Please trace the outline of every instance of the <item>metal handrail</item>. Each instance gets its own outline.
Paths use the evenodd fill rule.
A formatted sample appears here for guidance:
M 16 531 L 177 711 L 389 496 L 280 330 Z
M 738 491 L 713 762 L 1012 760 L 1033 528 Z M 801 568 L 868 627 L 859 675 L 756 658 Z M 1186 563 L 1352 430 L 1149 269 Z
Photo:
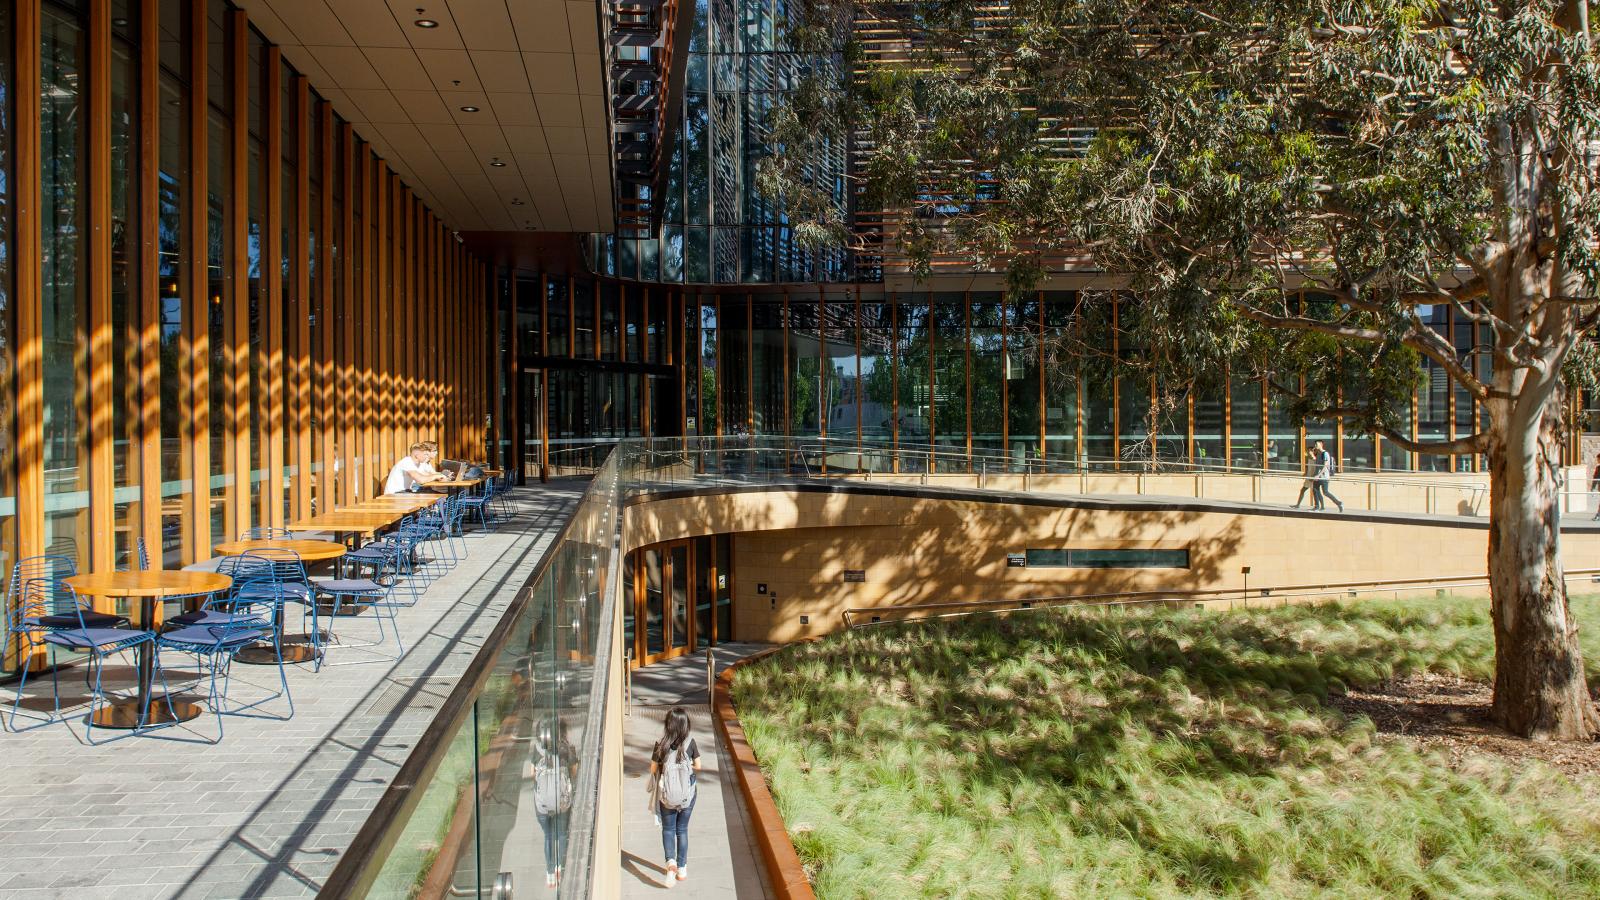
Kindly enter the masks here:
M 319 891 L 318 898 L 352 898 L 366 896 L 446 755 L 452 740 L 474 706 L 502 651 L 510 643 L 532 600 L 534 589 L 556 563 L 561 547 L 580 518 L 575 509 L 549 546 L 549 550 L 540 558 L 422 734 Z M 607 489 L 599 478 L 586 491 L 577 508 L 590 501 L 592 493 Z M 618 581 L 611 579 L 604 588 L 608 595 L 618 591 Z M 615 454 L 608 462 L 616 464 Z
M 1350 594 L 1447 587 L 1469 587 L 1488 584 L 1490 579 L 1482 575 L 1463 575 L 1278 586 L 1251 589 L 1235 588 L 1188 589 L 1182 588 L 1007 599 L 955 601 L 899 606 L 846 608 L 842 615 L 847 629 L 933 618 L 945 618 L 990 612 L 1013 612 L 1064 606 L 1103 606 L 1154 605 L 1178 600 L 1227 599 L 1236 597 L 1248 603 L 1252 599 L 1285 599 L 1334 593 Z M 888 621 L 854 622 L 855 615 L 870 614 L 878 615 L 937 610 L 952 610 L 946 614 L 907 617 Z M 1600 568 L 1568 569 L 1563 574 L 1566 581 L 1600 576 Z

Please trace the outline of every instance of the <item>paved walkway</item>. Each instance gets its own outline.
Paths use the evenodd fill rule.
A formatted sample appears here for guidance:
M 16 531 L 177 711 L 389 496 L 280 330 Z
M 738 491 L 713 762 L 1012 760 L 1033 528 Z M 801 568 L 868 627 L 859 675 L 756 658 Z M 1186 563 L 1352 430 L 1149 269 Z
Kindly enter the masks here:
M 84 743 L 80 721 L 0 736 L 0 792 L 8 812 L 0 820 L 0 897 L 138 900 L 142 898 L 235 898 L 308 896 L 315 893 L 418 738 L 441 700 L 569 516 L 585 484 L 573 481 L 516 490 L 518 517 L 493 534 L 470 534 L 468 557 L 398 616 L 408 653 L 396 663 L 351 647 L 333 649 L 320 673 L 299 665 L 288 673 L 296 710 L 292 719 L 226 717 L 226 734 L 217 746 L 199 742 L 215 736 L 216 718 L 208 714 L 175 728 L 92 747 Z M 263 695 L 277 683 L 276 667 L 234 665 L 230 699 Z M 339 619 L 339 630 L 351 644 L 378 636 L 371 617 Z M 81 679 L 75 670 L 62 675 L 63 694 L 81 693 Z M 270 713 L 284 710 L 281 698 L 262 708 Z M 8 709 L 14 693 L 5 687 L 0 694 Z M 39 683 L 48 699 L 48 679 Z
M 758 900 L 772 897 L 759 852 L 753 841 L 751 821 L 731 772 L 730 759 L 711 721 L 707 693 L 706 654 L 701 652 L 634 671 L 630 714 L 625 723 L 624 798 L 622 900 L 660 897 L 666 886 L 661 833 L 645 800 L 644 781 L 653 744 L 660 737 L 666 713 L 673 705 L 683 705 L 691 717 L 691 731 L 702 752 L 702 769 L 698 776 L 697 798 L 689 829 L 689 880 L 677 884 L 677 889 L 699 900 Z M 767 648 L 765 644 L 727 644 L 715 649 L 718 672 L 735 660 Z

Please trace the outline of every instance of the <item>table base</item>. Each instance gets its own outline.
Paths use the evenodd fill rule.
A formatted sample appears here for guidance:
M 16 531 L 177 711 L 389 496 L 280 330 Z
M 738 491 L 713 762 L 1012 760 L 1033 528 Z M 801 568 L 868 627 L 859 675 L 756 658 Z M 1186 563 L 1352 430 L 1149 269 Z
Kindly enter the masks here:
M 190 701 L 172 700 L 170 711 L 166 697 L 150 697 L 148 713 L 141 722 L 142 701 L 136 700 L 119 701 L 96 710 L 92 717 L 93 726 L 117 729 L 131 729 L 148 726 L 188 721 L 201 715 L 203 707 Z
M 276 665 L 278 661 L 277 653 L 272 645 L 255 645 L 241 650 L 235 655 L 234 660 L 241 663 L 252 665 Z M 318 652 L 314 647 L 308 644 L 283 645 L 282 654 L 284 663 L 302 663 L 311 661 L 317 658 Z

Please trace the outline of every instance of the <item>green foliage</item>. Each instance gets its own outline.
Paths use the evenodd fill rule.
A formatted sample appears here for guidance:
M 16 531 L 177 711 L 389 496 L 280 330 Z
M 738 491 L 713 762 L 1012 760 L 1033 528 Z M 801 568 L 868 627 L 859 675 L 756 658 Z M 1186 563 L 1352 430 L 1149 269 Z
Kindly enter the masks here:
M 791 37 L 799 48 L 859 62 L 859 76 L 847 82 L 819 69 L 790 100 L 772 133 L 780 151 L 761 163 L 762 183 L 817 240 L 848 240 L 831 204 L 809 202 L 799 177 L 820 146 L 854 138 L 860 206 L 905 210 L 902 241 L 917 276 L 926 276 L 935 257 L 952 255 L 1006 273 L 1013 291 L 1034 288 L 1046 274 L 1045 255 L 1070 246 L 1088 252 L 1102 271 L 1126 274 L 1142 306 L 1143 365 L 1178 394 L 1225 363 L 1254 374 L 1306 372 L 1305 385 L 1282 381 L 1297 414 L 1352 418 L 1359 429 L 1401 435 L 1422 359 L 1453 365 L 1457 353 L 1423 322 L 1428 307 L 1458 302 L 1496 332 L 1495 384 L 1463 368 L 1449 373 L 1482 402 L 1518 396 L 1525 373 L 1562 370 L 1584 379 L 1599 360 L 1572 349 L 1600 317 L 1600 183 L 1589 147 L 1600 123 L 1600 65 L 1575 2 L 1415 2 L 1411 0 L 1219 0 L 1202 4 L 1116 0 L 1025 0 L 996 9 L 978 0 L 797 0 Z M 844 23 L 870 18 L 877 41 L 905 49 L 897 58 L 874 57 L 844 38 Z M 1529 404 L 1545 404 L 1556 388 L 1530 375 Z M 1499 410 L 1488 427 L 1539 418 Z M 1300 290 L 1321 292 L 1320 310 L 1300 305 Z
M 733 691 L 742 721 L 820 897 L 1316 896 L 1571 897 L 1600 894 L 1600 814 L 1592 781 L 1577 784 L 1545 767 L 1480 756 L 1455 760 L 1376 738 L 1369 720 L 1348 718 L 1328 704 L 1332 694 L 1425 670 L 1487 680 L 1494 659 L 1487 600 L 1451 599 L 1294 607 L 1238 613 L 1049 611 L 864 629 L 793 647 L 739 672 Z M 1600 600 L 1575 600 L 1580 619 L 1600 615 Z M 1584 633 L 1589 660 L 1600 654 L 1600 636 Z

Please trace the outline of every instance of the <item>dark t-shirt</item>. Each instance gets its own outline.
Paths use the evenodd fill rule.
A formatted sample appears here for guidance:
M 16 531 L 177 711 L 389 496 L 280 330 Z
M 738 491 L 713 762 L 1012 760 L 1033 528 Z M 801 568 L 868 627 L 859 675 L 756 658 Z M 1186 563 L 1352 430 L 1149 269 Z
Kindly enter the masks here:
M 698 759 L 701 755 L 694 738 L 688 738 L 685 750 L 685 754 L 688 759 L 692 761 Z M 665 755 L 660 747 L 653 751 L 652 762 L 659 764 L 664 761 Z

